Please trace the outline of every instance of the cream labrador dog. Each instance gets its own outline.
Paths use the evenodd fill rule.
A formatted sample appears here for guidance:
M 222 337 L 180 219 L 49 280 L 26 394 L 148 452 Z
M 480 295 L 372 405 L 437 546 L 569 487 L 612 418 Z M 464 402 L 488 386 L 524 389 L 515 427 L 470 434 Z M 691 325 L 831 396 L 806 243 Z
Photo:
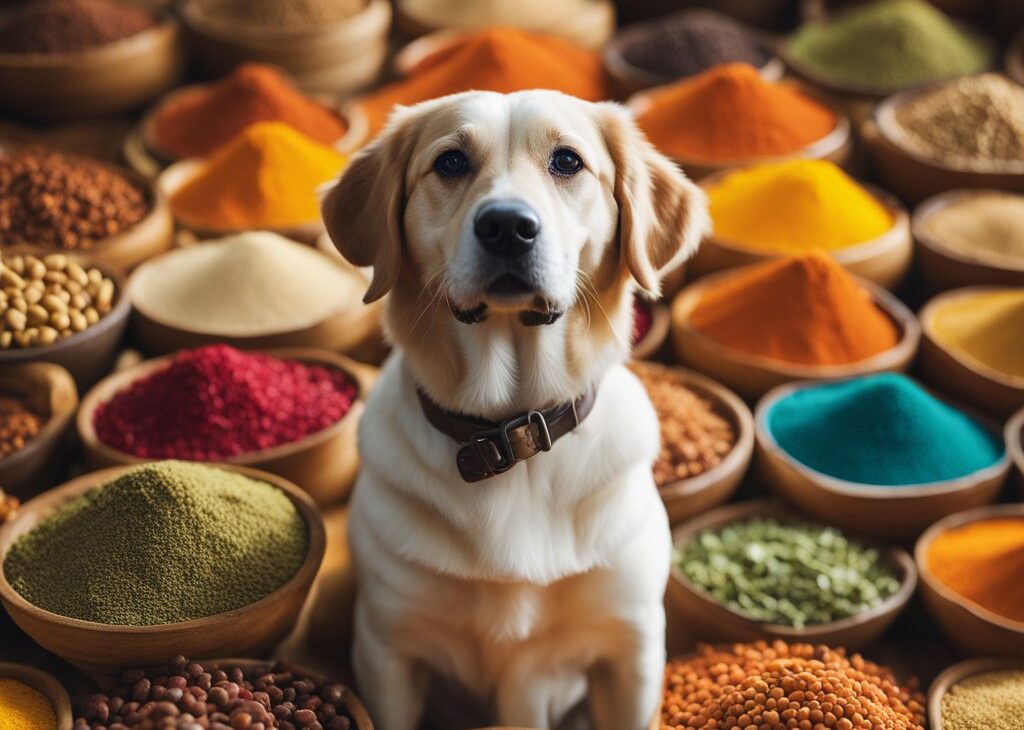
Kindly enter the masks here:
M 353 660 L 358 685 L 379 730 L 414 730 L 421 723 L 430 674 L 451 679 L 490 703 L 494 722 L 510 726 L 549 728 L 588 690 L 592 721 L 597 730 L 641 730 L 658 707 L 665 658 L 663 597 L 670 561 L 670 528 L 650 471 L 659 446 L 658 420 L 642 386 L 623 365 L 629 355 L 634 291 L 658 294 L 660 277 L 694 252 L 708 225 L 705 200 L 697 187 L 643 138 L 626 110 L 612 103 L 593 104 L 547 90 L 505 95 L 481 91 L 459 94 L 397 110 L 381 135 L 358 155 L 323 201 L 323 218 L 336 247 L 352 264 L 374 268 L 366 302 L 387 295 L 386 327 L 395 347 L 371 395 L 358 433 L 362 466 L 349 517 L 350 546 L 359 581 Z

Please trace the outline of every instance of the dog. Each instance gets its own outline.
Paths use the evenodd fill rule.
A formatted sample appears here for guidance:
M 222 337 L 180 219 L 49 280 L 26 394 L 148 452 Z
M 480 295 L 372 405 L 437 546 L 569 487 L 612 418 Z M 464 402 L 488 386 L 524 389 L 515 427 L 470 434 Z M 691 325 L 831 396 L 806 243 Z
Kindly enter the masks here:
M 488 702 L 498 725 L 553 728 L 572 704 L 586 694 L 596 730 L 642 730 L 659 707 L 665 659 L 663 598 L 671 555 L 669 524 L 650 471 L 659 449 L 658 419 L 641 384 L 627 369 L 635 292 L 658 296 L 661 277 L 694 253 L 709 225 L 703 193 L 648 143 L 625 108 L 540 90 L 514 93 L 466 92 L 395 110 L 384 131 L 355 157 L 321 202 L 324 222 L 337 249 L 354 265 L 373 268 L 365 302 L 388 296 L 384 326 L 394 347 L 370 396 L 358 430 L 362 467 L 351 505 L 348 539 L 359 582 L 352 661 L 357 685 L 380 730 L 415 730 L 422 720 L 430 676 L 439 675 Z

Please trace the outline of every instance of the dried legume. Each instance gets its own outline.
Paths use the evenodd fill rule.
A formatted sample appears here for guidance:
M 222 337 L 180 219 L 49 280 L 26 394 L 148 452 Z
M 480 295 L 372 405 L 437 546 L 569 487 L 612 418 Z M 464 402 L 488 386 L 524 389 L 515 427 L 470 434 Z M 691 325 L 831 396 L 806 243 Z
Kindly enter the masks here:
M 881 552 L 850 540 L 836 528 L 796 521 L 788 522 L 770 518 L 754 518 L 699 532 L 678 550 L 675 563 L 691 582 L 718 602 L 755 620 L 798 627 L 833 622 L 872 609 L 899 590 L 900 583 L 892 567 Z
M 0 395 L 0 459 L 5 457 L 22 449 L 34 438 L 39 434 L 44 422 L 40 415 L 29 408 L 25 400 L 17 397 Z
M 100 321 L 114 306 L 117 296 L 115 283 L 97 268 L 84 266 L 63 254 L 51 254 L 41 258 L 33 255 L 0 254 L 0 349 L 37 347 L 49 345 L 83 331 Z
M 18 499 L 12 496 L 5 494 L 4 490 L 0 487 L 0 527 L 7 521 L 13 518 L 20 504 Z
M 719 412 L 720 408 L 708 398 L 700 395 L 686 386 L 683 375 L 668 368 L 648 363 L 634 362 L 630 367 L 644 385 L 658 415 L 661 432 L 661 451 L 653 467 L 655 483 L 660 487 L 682 479 L 696 476 L 718 465 L 733 448 L 737 438 L 733 424 Z
M 154 728 L 228 730 L 269 730 L 276 727 L 285 730 L 348 730 L 355 724 L 343 699 L 345 690 L 341 684 L 320 681 L 287 662 L 259 663 L 252 667 L 203 664 L 178 656 L 154 673 L 131 669 L 121 676 L 122 685 L 109 694 L 94 695 L 85 702 L 74 725 L 74 730 L 147 730 Z
M 924 730 L 924 697 L 911 686 L 901 686 L 890 671 L 856 655 L 847 656 L 845 650 L 805 644 L 776 643 L 737 644 L 721 649 L 702 645 L 692 658 L 673 661 L 666 667 L 661 730 L 825 730 Z
M 941 698 L 942 730 L 1019 730 L 1024 713 L 1024 670 L 1001 670 L 974 675 L 953 684 Z

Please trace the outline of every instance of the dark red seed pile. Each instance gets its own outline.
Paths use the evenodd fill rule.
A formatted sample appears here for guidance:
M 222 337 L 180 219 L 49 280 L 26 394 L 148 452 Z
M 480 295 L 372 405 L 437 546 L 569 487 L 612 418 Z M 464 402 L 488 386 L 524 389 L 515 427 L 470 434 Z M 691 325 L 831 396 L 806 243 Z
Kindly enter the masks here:
M 24 5 L 8 13 L 0 26 L 0 52 L 22 54 L 57 54 L 81 51 L 100 46 L 134 35 L 154 25 L 156 20 L 147 10 L 127 3 L 113 2 L 109 0 L 39 0 Z
M 75 722 L 73 730 L 271 730 L 348 730 L 355 725 L 344 702 L 344 687 L 339 684 L 324 683 L 305 675 L 285 662 L 259 664 L 252 668 L 205 666 L 178 656 L 154 674 L 132 669 L 121 676 L 122 685 L 109 695 L 101 694 L 90 697 Z
M 633 307 L 634 315 L 632 337 L 632 344 L 637 344 L 649 333 L 652 325 L 652 316 L 650 311 L 643 301 L 635 298 Z
M 257 353 L 246 353 L 220 344 L 178 353 L 169 366 L 131 385 L 97 408 L 93 423 L 100 442 L 141 458 L 166 458 L 200 461 L 217 461 L 299 440 L 340 420 L 351 408 L 358 392 L 353 381 L 342 371 L 280 359 Z

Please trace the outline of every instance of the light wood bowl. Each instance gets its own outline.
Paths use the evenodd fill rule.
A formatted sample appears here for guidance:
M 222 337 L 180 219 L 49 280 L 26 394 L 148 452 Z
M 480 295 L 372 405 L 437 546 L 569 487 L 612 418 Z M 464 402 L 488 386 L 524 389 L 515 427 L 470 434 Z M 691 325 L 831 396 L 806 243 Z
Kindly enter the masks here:
M 875 303 L 895 324 L 901 337 L 895 347 L 865 360 L 843 365 L 812 366 L 789 363 L 731 349 L 696 330 L 690 323 L 690 315 L 708 288 L 733 275 L 733 271 L 723 271 L 690 284 L 672 302 L 672 344 L 678 360 L 684 365 L 715 379 L 749 400 L 755 400 L 774 387 L 794 381 L 831 380 L 888 371 L 903 371 L 909 367 L 916 353 L 920 339 L 920 328 L 912 312 L 893 295 L 881 287 L 863 279 L 857 280 L 871 295 Z
M 0 679 L 12 679 L 28 686 L 42 693 L 49 701 L 54 713 L 56 721 L 56 730 L 72 730 L 74 718 L 68 693 L 56 678 L 41 670 L 24 665 L 6 662 L 0 662 Z
M 1009 419 L 1005 428 L 1005 435 L 1008 452 L 1016 467 L 1016 480 L 1019 488 L 1024 494 L 1024 407 Z
M 45 421 L 38 435 L 26 444 L 24 448 L 0 459 L 0 483 L 5 491 L 23 500 L 33 496 L 62 478 L 68 463 L 70 425 L 78 403 L 78 392 L 73 379 L 68 371 L 59 365 L 40 362 L 29 362 L 18 364 L 0 366 L 0 393 L 25 399 L 32 410 L 44 417 Z
M 995 191 L 957 189 L 931 197 L 914 210 L 911 225 L 921 277 L 925 288 L 932 293 L 969 286 L 989 285 L 994 286 L 1024 286 L 1024 259 L 1016 267 L 1006 264 L 989 263 L 968 256 L 942 243 L 927 231 L 927 221 L 932 215 L 965 198 Z
M 971 287 L 945 292 L 930 300 L 918 314 L 922 332 L 920 363 L 922 377 L 936 388 L 972 406 L 1003 420 L 1019 408 L 1024 407 L 1024 378 L 1014 376 L 998 371 L 972 359 L 967 355 L 943 343 L 934 331 L 934 318 L 941 307 L 956 299 L 973 296 L 1000 289 L 1000 287 Z
M 906 147 L 901 130 L 895 122 L 895 113 L 898 108 L 943 84 L 938 84 L 895 94 L 881 102 L 870 119 L 862 125 L 861 133 L 876 172 L 882 184 L 901 198 L 914 204 L 943 192 L 964 188 L 975 189 L 998 189 L 1024 193 L 1024 160 L 1019 160 L 985 164 L 980 162 L 978 167 L 972 167 L 923 155 Z
M 240 349 L 316 348 L 335 352 L 358 353 L 369 342 L 379 339 L 383 307 L 380 301 L 367 305 L 358 300 L 351 305 L 310 326 L 301 329 L 268 333 L 254 336 L 233 336 L 187 330 L 161 320 L 160 313 L 147 311 L 142 307 L 135 309 L 131 322 L 131 332 L 136 345 L 148 354 L 161 355 L 216 343 L 225 343 Z M 139 268 L 128 280 L 128 294 L 144 286 L 146 278 L 159 262 L 155 261 Z
M 934 522 L 956 512 L 990 504 L 996 499 L 1009 474 L 1010 460 L 1006 453 L 992 465 L 964 477 L 926 484 L 902 486 L 882 486 L 859 484 L 821 473 L 801 463 L 780 447 L 767 426 L 768 415 L 775 403 L 796 392 L 819 384 L 810 381 L 782 386 L 771 391 L 759 402 L 755 412 L 756 461 L 760 477 L 775 493 L 812 517 L 835 525 L 852 535 L 893 542 L 908 541 L 915 538 Z M 990 419 L 965 409 L 1001 442 L 1003 429 Z
M 650 24 L 692 18 L 710 17 L 719 19 L 725 17 L 719 12 L 698 8 L 691 8 L 671 14 L 667 17 L 648 21 L 632 26 L 628 26 L 619 31 L 602 49 L 602 60 L 614 98 L 625 100 L 642 91 L 672 83 L 682 77 L 661 74 L 638 67 L 627 61 L 622 52 L 622 48 L 635 38 L 644 36 Z M 783 62 L 772 53 L 772 44 L 761 32 L 747 27 L 748 32 L 764 46 L 769 56 L 768 61 L 759 69 L 763 78 L 768 81 L 779 81 L 783 76 L 785 69 Z
M 679 641 L 679 650 L 691 650 L 699 642 L 722 642 L 766 640 L 778 640 L 845 647 L 852 651 L 861 649 L 878 639 L 901 613 L 913 595 L 917 582 L 917 571 L 910 555 L 901 548 L 881 548 L 900 580 L 900 589 L 875 607 L 854 616 L 828 623 L 799 628 L 783 624 L 770 624 L 752 619 L 722 604 L 693 584 L 673 562 L 666 597 L 666 607 L 674 641 Z M 770 517 L 782 520 L 793 520 L 793 511 L 779 503 L 768 500 L 753 500 L 719 508 L 675 528 L 673 532 L 673 543 L 676 548 L 682 547 L 704 530 L 721 528 L 729 524 L 760 517 Z
M 693 158 L 685 158 L 669 155 L 672 160 L 693 180 L 698 181 L 710 176 L 730 170 L 770 162 L 777 162 L 789 159 L 820 159 L 827 160 L 843 167 L 849 163 L 854 147 L 849 118 L 840 109 L 830 109 L 836 116 L 836 127 L 824 137 L 793 153 L 758 159 L 723 161 L 712 161 Z M 647 111 L 653 102 L 655 95 L 662 90 L 660 87 L 638 92 L 627 100 L 626 105 L 638 117 Z M 779 82 L 791 86 L 799 86 L 790 82 L 783 81 Z
M 145 627 L 110 625 L 64 617 L 35 606 L 15 591 L 0 569 L 0 600 L 16 624 L 41 646 L 88 673 L 103 676 L 117 675 L 125 669 L 159 664 L 178 654 L 193 656 L 242 655 L 256 653 L 272 646 L 292 628 L 307 596 L 324 554 L 325 534 L 320 512 L 305 492 L 281 477 L 241 466 L 219 465 L 222 469 L 237 472 L 275 486 L 288 496 L 309 527 L 309 551 L 303 564 L 289 581 L 267 596 L 242 608 L 191 621 Z M 124 473 L 130 467 L 116 467 L 83 475 L 28 502 L 0 532 L 0 565 L 14 543 L 62 505 Z
M 175 84 L 183 71 L 184 57 L 180 27 L 177 21 L 168 15 L 159 24 L 128 38 L 96 48 L 67 54 L 0 54 L 0 112 L 10 116 L 48 122 L 116 114 L 141 106 Z
M 95 324 L 83 331 L 49 345 L 26 348 L 15 348 L 0 350 L 0 366 L 39 362 L 48 362 L 62 366 L 72 375 L 81 391 L 92 385 L 110 370 L 126 329 L 131 311 L 130 299 L 126 294 L 125 278 L 118 270 L 89 254 L 80 254 L 73 252 L 65 252 L 69 258 L 78 262 L 85 268 L 95 267 L 114 282 L 116 298 L 112 309 Z M 28 253 L 39 256 L 47 255 L 53 251 L 17 246 L 5 250 L 11 254 Z
M 243 466 L 275 474 L 299 486 L 322 507 L 343 501 L 349 494 L 359 471 L 359 459 L 356 443 L 358 423 L 363 411 L 368 388 L 364 369 L 344 356 L 324 351 L 309 349 L 280 349 L 265 353 L 281 359 L 291 359 L 342 371 L 349 375 L 357 386 L 357 396 L 351 408 L 342 419 L 327 427 L 297 441 L 225 459 L 222 463 Z M 109 375 L 86 394 L 76 417 L 77 433 L 83 447 L 83 459 L 88 469 L 135 465 L 152 460 L 137 457 L 100 442 L 94 427 L 95 414 L 98 407 L 134 383 L 167 367 L 174 360 L 172 355 L 142 362 Z
M 937 522 L 925 531 L 917 541 L 914 553 L 920 577 L 921 594 L 930 613 L 949 642 L 962 652 L 974 656 L 991 656 L 1024 658 L 1024 623 L 1013 621 L 993 613 L 965 599 L 937 580 L 931 572 L 928 563 L 928 551 L 935 538 L 945 531 L 974 522 L 993 518 L 1024 517 L 1024 504 L 1006 504 L 977 508 L 952 514 Z
M 560 22 L 544 28 L 523 26 L 527 30 L 550 33 L 563 38 L 583 47 L 597 49 L 607 42 L 614 32 L 616 24 L 616 12 L 614 3 L 609 0 L 590 0 L 587 5 Z M 412 15 L 407 9 L 407 4 L 401 0 L 396 0 L 394 4 L 396 29 L 401 37 L 411 40 L 446 30 L 461 31 L 476 30 L 469 28 L 448 28 L 428 18 Z
M 737 438 L 732 449 L 719 464 L 699 475 L 660 486 L 659 491 L 669 516 L 670 524 L 674 526 L 725 503 L 733 494 L 747 472 L 753 453 L 754 439 L 753 418 L 749 409 L 740 398 L 726 388 L 705 377 L 682 368 L 647 362 L 634 362 L 631 367 L 682 376 L 684 386 L 713 404 L 715 412 L 729 421 Z
M 670 327 L 670 317 L 669 308 L 661 301 L 653 301 L 641 300 L 639 305 L 646 309 L 651 319 L 649 330 L 641 339 L 632 345 L 632 356 L 638 360 L 647 360 L 654 359 L 662 350 L 668 338 Z
M 1005 67 L 1008 76 L 1018 83 L 1024 85 L 1024 28 L 1016 36 L 1006 51 L 1005 60 Z
M 890 213 L 893 223 L 890 229 L 875 239 L 828 252 L 830 256 L 851 273 L 890 290 L 895 290 L 907 275 L 913 258 L 913 240 L 911 235 L 909 217 L 904 207 L 892 195 L 866 184 L 865 188 Z M 784 255 L 758 251 L 712 234 L 703 241 L 690 265 L 692 273 L 697 277 L 736 267 L 780 257 Z M 708 192 L 732 171 L 724 170 L 701 180 L 700 186 Z
M 279 66 L 289 73 L 302 88 L 313 91 L 347 95 L 372 84 L 378 77 L 384 66 L 388 50 L 388 37 L 392 16 L 391 6 L 387 0 L 368 0 L 365 8 L 351 18 L 314 30 L 296 33 L 282 32 L 252 32 L 240 29 L 230 31 L 208 21 L 194 2 L 186 0 L 181 8 L 182 18 L 192 38 L 196 65 L 204 76 L 214 78 L 222 76 L 241 63 L 258 61 Z
M 982 674 L 1007 670 L 1024 670 L 1024 662 L 1005 659 L 991 658 L 967 660 L 956 664 L 942 672 L 933 682 L 928 692 L 927 707 L 930 730 L 944 730 L 942 715 L 942 701 L 944 696 L 953 686 L 971 677 Z M 955 730 L 955 728 L 946 728 L 946 730 Z

